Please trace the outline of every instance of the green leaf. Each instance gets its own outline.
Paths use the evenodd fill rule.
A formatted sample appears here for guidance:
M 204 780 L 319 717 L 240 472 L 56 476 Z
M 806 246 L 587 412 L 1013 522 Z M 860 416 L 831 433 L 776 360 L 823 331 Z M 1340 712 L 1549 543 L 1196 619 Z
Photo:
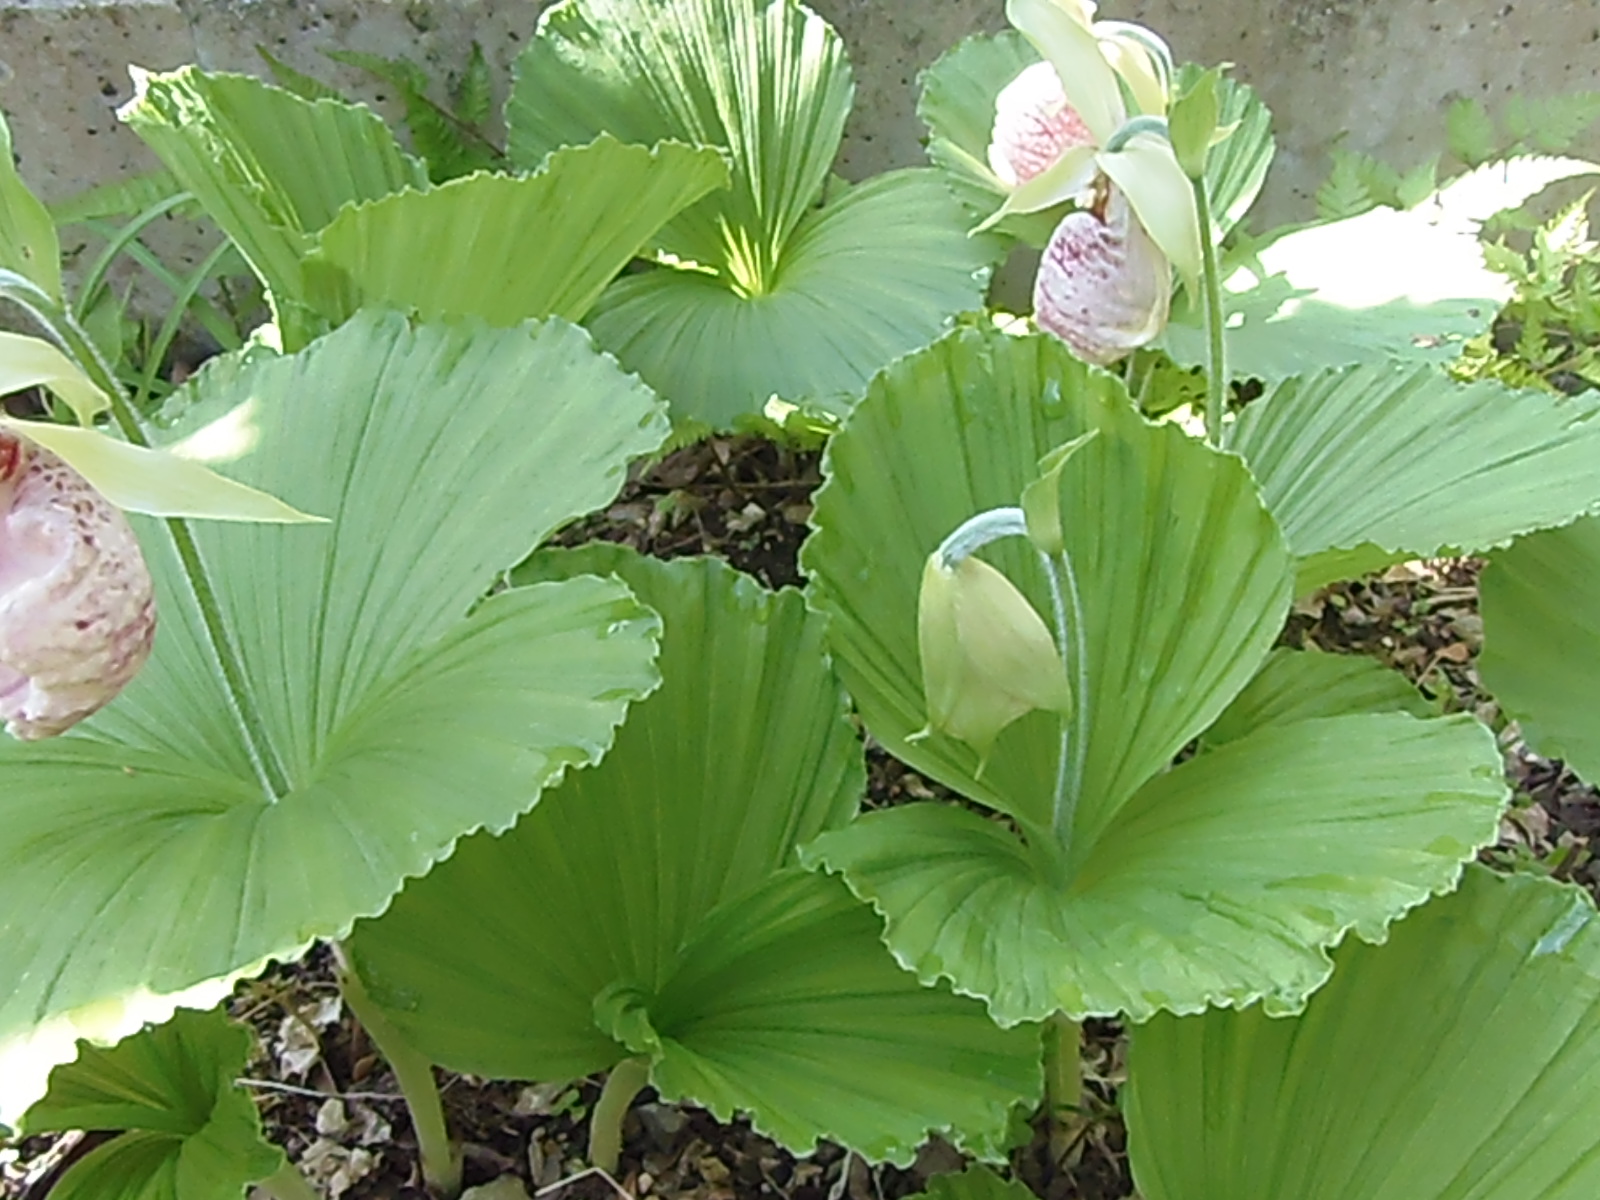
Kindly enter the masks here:
M 536 556 L 517 579 L 615 571 L 662 614 L 661 691 L 634 709 L 602 767 L 570 776 L 557 795 L 502 836 L 469 838 L 451 861 L 409 885 L 383 919 L 359 925 L 350 945 L 368 990 L 411 1044 L 447 1066 L 498 1077 L 564 1078 L 611 1066 L 633 1052 L 651 1055 L 653 1081 L 666 1097 L 706 1105 L 721 1117 L 748 1110 L 759 1127 L 798 1149 L 825 1135 L 872 1156 L 906 1161 L 929 1129 L 948 1130 L 987 1154 L 999 1151 L 1011 1102 L 1038 1094 L 1037 1037 L 997 1031 L 977 1004 L 921 987 L 883 950 L 877 921 L 836 882 L 790 869 L 795 845 L 849 818 L 864 786 L 860 747 L 823 652 L 823 623 L 792 590 L 770 595 L 717 560 L 646 561 L 614 547 Z
M 1496 155 L 1500 149 L 1499 137 L 1494 123 L 1481 101 L 1470 97 L 1462 97 L 1452 103 L 1447 114 L 1447 138 L 1450 152 L 1469 167 L 1477 167 Z
M 1358 216 L 1376 207 L 1379 202 L 1373 195 L 1362 172 L 1358 156 L 1345 152 L 1335 152 L 1333 169 L 1316 194 L 1316 208 L 1318 219 L 1326 221 L 1338 221 Z
M 1345 945 L 1332 979 L 1297 1020 L 1272 1020 L 1257 1012 L 1214 1012 L 1195 1018 L 1160 1017 L 1132 1031 L 1127 1108 L 1130 1159 L 1139 1192 L 1150 1200 L 1349 1200 L 1586 1200 L 1600 1190 L 1600 1150 L 1593 1133 L 1600 1116 L 1600 926 L 1591 900 L 1575 888 L 1525 876 L 1498 876 L 1474 866 L 1457 894 L 1433 902 L 1395 928 L 1386 946 Z
M 148 518 L 135 521 L 154 578 L 163 626 L 150 662 L 118 700 L 65 739 L 0 745 L 0 911 L 35 914 L 0 931 L 0 1049 L 0 1116 L 12 1078 L 7 1043 L 25 1045 L 43 1023 L 150 993 L 166 994 L 346 932 L 356 917 L 382 912 L 405 878 L 424 873 L 470 830 L 507 828 L 567 768 L 600 758 L 630 702 L 654 687 L 655 622 L 619 583 L 586 578 L 483 596 L 499 575 L 554 529 L 616 496 L 629 460 L 659 444 L 666 426 L 657 401 L 560 320 L 498 332 L 472 325 L 411 327 L 396 314 L 364 314 L 297 356 L 217 360 L 184 389 L 189 409 L 173 438 L 204 428 L 232 447 L 234 476 L 332 518 L 325 526 L 195 525 L 191 531 L 214 588 L 222 627 L 240 663 L 243 704 L 256 715 L 256 736 L 246 739 L 167 531 Z
M 987 218 L 997 209 L 1009 190 L 990 170 L 987 157 L 999 91 L 1040 58 L 1019 32 L 1008 30 L 995 35 L 980 34 L 964 40 L 921 75 L 918 115 L 929 131 L 928 152 L 931 161 L 945 171 L 952 188 L 974 222 Z M 1224 234 L 1240 222 L 1258 194 L 1274 152 L 1269 113 L 1250 87 L 1224 77 L 1218 84 L 1221 127 L 1235 126 L 1231 134 L 1209 152 L 1206 175 L 1215 219 Z M 1030 245 L 1042 248 L 1067 208 L 1062 205 L 1043 213 L 1009 217 L 997 229 Z M 1180 92 L 1194 85 L 1205 69 L 1187 63 L 1178 70 L 1174 85 Z
M 1074 1017 L 1120 1013 L 1137 1022 L 1162 1009 L 1187 1014 L 1211 1005 L 1243 1006 L 1261 999 L 1271 1013 L 1294 1012 L 1329 976 L 1327 950 L 1349 931 L 1379 941 L 1389 920 L 1455 884 L 1462 863 L 1494 838 L 1505 793 L 1493 737 L 1469 716 L 1427 721 L 1392 713 L 1308 720 L 1260 729 L 1155 777 L 1124 807 L 1064 880 L 1002 825 L 955 807 L 916 803 L 869 814 L 842 831 L 824 834 L 806 850 L 806 859 L 838 872 L 886 918 L 889 948 L 925 982 L 950 977 L 961 991 L 988 997 L 991 1015 L 1003 1023 L 1037 1019 L 1059 1008 Z
M 999 207 L 1010 190 L 990 169 L 988 157 L 998 93 L 1029 66 L 1041 60 L 1020 32 L 1007 30 L 995 35 L 981 34 L 969 37 L 947 52 L 919 76 L 918 116 L 928 131 L 927 153 L 931 162 L 942 171 L 973 225 L 990 217 Z M 993 232 L 1010 236 L 1037 248 L 1043 247 L 1068 207 L 1063 204 L 1041 213 L 1008 216 Z
M 255 48 L 259 57 L 265 62 L 274 82 L 281 88 L 307 101 L 330 100 L 345 104 L 353 103 L 335 88 L 313 77 L 291 67 L 271 53 L 264 45 L 257 44 Z
M 1213 67 L 1199 73 L 1191 82 L 1176 89 L 1168 118 L 1169 138 L 1176 156 L 1186 175 L 1195 180 L 1203 179 L 1208 154 L 1219 127 L 1220 108 L 1219 85 L 1223 72 L 1223 67 Z
M 1366 656 L 1330 654 L 1315 650 L 1299 651 L 1282 648 L 1275 650 L 1258 673 L 1202 737 L 1205 744 L 1212 747 L 1235 741 L 1262 727 L 1286 725 L 1314 718 L 1381 712 L 1404 712 L 1421 718 L 1433 715 L 1433 708 L 1402 674 Z
M 58 227 L 138 214 L 162 203 L 183 190 L 175 176 L 163 168 L 112 182 L 89 187 L 65 197 L 49 206 L 50 215 Z
M 492 106 L 492 80 L 490 68 L 480 43 L 474 40 L 471 45 L 466 65 L 459 79 L 452 88 L 452 98 L 458 119 L 472 126 L 480 126 L 490 118 Z
M 427 183 L 421 164 L 403 154 L 379 118 L 368 109 L 327 99 L 312 102 L 247 76 L 208 73 L 189 66 L 167 74 L 135 73 L 136 97 L 119 112 L 238 247 L 280 304 L 301 301 L 304 291 L 300 262 L 311 246 L 310 236 L 330 223 L 342 207 Z
M 1432 201 L 1405 212 L 1380 207 L 1352 218 L 1292 231 L 1269 243 L 1225 281 L 1229 368 L 1233 377 L 1276 381 L 1320 367 L 1393 360 L 1445 363 L 1455 359 L 1463 342 L 1486 331 L 1513 291 L 1507 281 L 1482 265 L 1477 234 L 1483 220 L 1504 209 L 1515 207 L 1556 180 L 1594 173 L 1599 167 L 1576 159 L 1526 158 L 1486 166 L 1448 183 Z M 1183 366 L 1205 365 L 1208 354 L 1203 311 L 1189 297 L 1178 302 L 1160 344 Z
M 60 249 L 54 222 L 45 206 L 26 186 L 16 169 L 9 126 L 0 113 L 0 267 L 15 271 L 36 284 L 58 303 L 62 300 Z
M 1566 527 L 1535 534 L 1494 555 L 1479 579 L 1485 640 L 1479 667 L 1485 682 L 1508 713 L 1517 719 L 1528 742 L 1543 755 L 1563 759 L 1588 781 L 1600 780 L 1600 609 L 1600 517 L 1591 516 Z
M 1248 462 L 1297 559 L 1297 592 L 1409 558 L 1487 550 L 1530 530 L 1562 524 L 1600 503 L 1600 479 L 1593 466 L 1600 457 L 1600 405 L 1591 399 L 1513 390 L 1491 380 L 1462 385 L 1429 368 L 1375 365 L 1326 371 L 1281 383 L 1267 396 L 1247 407 L 1231 430 L 1226 444 Z
M 320 235 L 305 272 L 317 307 L 337 323 L 365 305 L 387 305 L 413 310 L 424 319 L 468 315 L 502 326 L 551 315 L 580 320 L 604 288 L 668 219 L 726 181 L 727 171 L 716 151 L 666 142 L 652 149 L 622 144 L 605 134 L 589 146 L 558 149 L 530 176 L 479 174 L 424 191 L 407 191 L 343 211 Z
M 1506 110 L 1506 125 L 1519 143 L 1532 151 L 1556 154 L 1567 153 L 1582 134 L 1600 118 L 1600 91 L 1582 91 L 1561 95 L 1535 98 L 1513 93 Z
M 1017 503 L 1046 452 L 1095 428 L 1101 431 L 1061 465 L 1056 502 L 1081 593 L 1087 661 L 1066 655 L 1080 714 L 1087 723 L 1077 835 L 1089 840 L 1146 777 L 1210 723 L 1254 672 L 1280 628 L 1289 603 L 1287 554 L 1240 463 L 1205 449 L 1173 427 L 1151 427 L 1134 412 L 1118 380 L 1082 365 L 1056 340 L 966 329 L 884 371 L 830 448 L 812 522 L 816 532 L 801 552 L 814 603 L 832 617 L 830 637 L 841 676 L 873 735 L 892 753 L 961 792 L 1036 826 L 1049 827 L 1060 738 L 1057 721 L 1038 713 L 1023 718 L 1001 735 L 981 781 L 976 752 L 949 737 L 906 740 L 926 724 L 916 636 L 916 604 L 925 557 L 958 525 L 982 510 Z M 1037 556 L 1023 539 L 986 547 L 983 555 L 1021 587 L 1037 612 L 1053 611 Z
M 1243 221 L 1260 192 L 1275 154 L 1270 112 L 1252 87 L 1223 75 L 1217 84 L 1220 104 L 1219 129 L 1232 129 L 1224 140 L 1211 148 L 1207 160 L 1206 177 L 1214 221 L 1224 236 Z M 1175 87 L 1188 88 L 1205 70 L 1194 64 L 1183 64 L 1176 74 Z
M 601 298 L 589 322 L 597 341 L 673 403 L 675 414 L 727 429 L 744 415 L 759 411 L 771 395 L 840 415 L 847 411 L 873 374 L 886 363 L 942 334 L 954 313 L 981 307 L 989 267 L 982 243 L 968 238 L 957 206 L 932 171 L 881 174 L 806 216 L 791 239 L 777 288 L 761 296 L 740 296 L 724 279 L 698 271 L 664 267 L 619 279 Z
M 957 1174 L 940 1175 L 930 1179 L 925 1190 L 912 1200 L 1033 1200 L 1033 1193 L 1019 1182 L 1003 1180 L 989 1168 L 975 1165 Z
M 840 37 L 819 17 L 790 0 L 566 0 L 543 13 L 537 33 L 517 60 L 507 112 L 510 158 L 529 169 L 561 145 L 586 143 L 605 131 L 626 142 L 652 143 L 666 139 L 724 148 L 732 166 L 731 186 L 686 212 L 665 230 L 661 243 L 675 255 L 725 272 L 750 294 L 770 291 L 793 232 L 818 198 L 839 145 L 854 86 Z
M 90 1198 L 150 1197 L 165 1200 L 241 1195 L 246 1186 L 272 1175 L 283 1163 L 283 1153 L 263 1140 L 255 1102 L 233 1084 L 246 1067 L 251 1041 L 248 1029 L 230 1022 L 223 1013 L 186 1011 L 109 1049 L 83 1044 L 77 1061 L 53 1071 L 48 1094 L 29 1113 L 22 1129 L 28 1135 L 77 1129 L 127 1131 L 72 1165 L 51 1194 L 59 1196 Z
M 824 21 L 791 0 L 567 0 L 544 13 L 536 36 L 519 58 L 507 113 L 512 161 L 528 168 L 560 145 L 587 142 L 603 131 L 633 143 L 672 139 L 724 149 L 731 167 L 730 186 L 684 211 L 657 238 L 665 267 L 617 282 L 590 322 L 598 340 L 672 403 L 676 415 L 723 429 L 762 410 L 771 395 L 841 413 L 879 367 L 939 335 L 953 315 L 980 305 L 996 243 L 965 236 L 970 223 L 936 176 L 905 172 L 877 177 L 837 198 L 823 195 L 853 91 L 840 38 Z
M 1014 819 L 1026 835 L 962 809 L 918 804 L 870 815 L 807 846 L 806 861 L 838 872 L 885 917 L 891 950 L 926 983 L 948 977 L 960 991 L 984 997 L 1001 1023 L 1038 1019 L 1059 1007 L 1076 1016 L 1122 1012 L 1138 1020 L 1160 1007 L 1182 1011 L 1261 998 L 1290 1009 L 1327 976 L 1326 948 L 1354 926 L 1375 938 L 1389 919 L 1454 881 L 1460 862 L 1493 836 L 1503 790 L 1491 737 L 1470 720 L 1422 723 L 1398 714 L 1349 716 L 1267 727 L 1162 774 L 1171 758 L 1220 714 L 1256 673 L 1288 610 L 1289 556 L 1241 464 L 1168 427 L 1144 423 L 1113 378 L 1078 363 L 1054 340 L 966 330 L 884 371 L 830 445 L 810 539 L 801 553 L 814 604 L 828 616 L 836 665 L 874 739 L 919 770 Z M 1070 832 L 1064 837 L 1054 798 L 1060 728 L 1048 714 L 1030 713 L 1001 734 L 981 781 L 974 751 L 940 735 L 908 740 L 925 723 L 916 644 L 915 605 L 923 556 L 969 515 L 1017 500 L 1047 450 L 1093 428 L 1100 432 L 1057 465 L 1061 531 L 1080 595 L 1082 639 L 1069 638 L 1068 666 L 1085 724 L 1070 728 Z M 984 548 L 1040 609 L 1051 611 L 1034 551 L 1021 538 Z

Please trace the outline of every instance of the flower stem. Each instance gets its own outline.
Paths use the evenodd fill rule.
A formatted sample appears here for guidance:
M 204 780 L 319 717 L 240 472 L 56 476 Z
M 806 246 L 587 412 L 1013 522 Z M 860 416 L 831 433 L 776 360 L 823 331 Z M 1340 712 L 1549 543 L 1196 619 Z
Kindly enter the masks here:
M 642 1057 L 630 1057 L 619 1062 L 609 1074 L 590 1118 L 588 1155 L 591 1165 L 608 1174 L 615 1174 L 620 1160 L 623 1121 L 632 1102 L 649 1081 L 649 1061 Z
M 320 1200 L 318 1194 L 293 1163 L 285 1162 L 278 1172 L 257 1184 L 259 1189 L 278 1200 Z
M 1197 213 L 1201 234 L 1203 300 L 1205 304 L 1209 351 L 1205 421 L 1208 441 L 1215 446 L 1220 444 L 1229 382 L 1226 363 L 1225 334 L 1226 315 L 1206 181 L 1201 178 L 1193 181 Z
M 1080 1023 L 1058 1011 L 1049 1018 L 1044 1030 L 1045 1095 L 1048 1121 L 1048 1137 L 1052 1161 L 1058 1165 L 1071 1148 L 1081 1129 L 1082 1069 L 1082 1031 Z
M 356 972 L 351 967 L 342 946 L 335 946 L 341 993 L 350 1010 L 393 1070 L 404 1096 L 416 1136 L 424 1179 L 438 1197 L 455 1197 L 461 1190 L 462 1162 L 451 1144 L 441 1098 L 430 1060 L 410 1046 L 368 995 Z
M 188 522 L 181 518 L 164 519 L 202 620 L 215 661 L 222 674 L 234 714 L 257 775 L 269 802 L 275 803 L 290 791 L 287 774 L 276 756 L 264 722 L 253 701 L 240 660 L 228 636 L 215 591 Z M 68 312 L 58 311 L 37 316 L 53 331 L 94 382 L 110 399 L 112 417 L 125 438 L 134 445 L 149 447 L 149 441 L 137 415 L 111 369 L 92 342 Z

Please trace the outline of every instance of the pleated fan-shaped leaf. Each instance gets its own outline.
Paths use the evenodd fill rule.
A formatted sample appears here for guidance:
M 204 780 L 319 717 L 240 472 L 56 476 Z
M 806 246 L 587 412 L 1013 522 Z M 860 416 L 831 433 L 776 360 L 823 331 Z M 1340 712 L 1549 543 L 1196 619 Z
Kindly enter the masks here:
M 907 1161 L 929 1130 L 939 1130 L 985 1154 L 1000 1151 L 1010 1105 L 1038 1095 L 1037 1036 L 995 1028 L 979 1005 L 918 984 L 884 950 L 878 920 L 836 880 L 795 869 L 795 846 L 849 819 L 865 786 L 860 745 L 824 656 L 821 621 L 793 590 L 771 594 L 714 559 L 656 563 L 613 547 L 536 555 L 518 579 L 615 572 L 662 614 L 661 691 L 634 709 L 602 767 L 572 775 L 556 795 L 502 836 L 469 838 L 451 861 L 409 886 L 381 919 L 359 925 L 349 944 L 369 993 L 412 1045 L 444 1065 L 495 1077 L 554 1079 L 589 1073 L 638 1054 L 649 1059 L 651 1081 L 666 1098 L 703 1104 L 723 1118 L 744 1110 L 759 1128 L 799 1149 L 827 1136 L 872 1157 Z
M 663 142 L 653 148 L 625 145 L 605 134 L 589 145 L 559 148 L 528 176 L 479 173 L 424 191 L 407 191 L 346 210 L 320 233 L 306 269 L 317 306 L 333 320 L 343 320 L 364 304 L 406 308 L 426 319 L 475 315 L 497 326 L 554 315 L 580 321 L 602 291 L 668 220 L 727 180 L 727 170 L 716 150 Z
M 1493 838 L 1504 789 L 1491 736 L 1468 717 L 1419 722 L 1381 692 L 1375 705 L 1304 706 L 1273 721 L 1235 714 L 1234 740 L 1169 770 L 1171 759 L 1247 692 L 1288 612 L 1290 557 L 1239 459 L 1139 417 L 1118 382 L 1077 362 L 1057 342 L 976 332 L 957 334 L 885 371 L 830 446 L 803 561 L 842 676 L 874 738 L 911 765 L 1014 820 L 1023 835 L 964 808 L 923 803 L 870 813 L 804 848 L 805 862 L 838 873 L 884 917 L 890 949 L 925 982 L 947 979 L 1009 1025 L 1063 1009 L 1075 1016 L 1120 1012 L 1132 1017 L 1263 1000 L 1276 1011 L 1292 1011 L 1328 976 L 1327 950 L 1350 930 L 1379 939 L 1388 921 L 1453 883 L 1476 848 Z M 1049 478 L 1081 617 L 1064 653 L 1076 711 L 1065 721 L 1066 771 L 1056 774 L 1064 733 L 1054 714 L 1033 712 L 1002 732 L 981 776 L 973 750 L 938 734 L 911 739 L 926 724 L 916 641 L 917 584 L 925 557 L 965 517 L 1018 498 L 1051 444 L 1077 443 Z M 1040 612 L 1052 611 L 1032 545 L 1012 538 L 980 551 L 1019 584 Z
M 297 356 L 218 360 L 178 395 L 189 411 L 170 432 L 237 477 L 331 520 L 326 525 L 191 525 L 238 677 L 225 676 L 167 529 L 146 518 L 136 524 L 155 581 L 161 625 L 152 659 L 119 699 L 68 737 L 33 743 L 0 742 L 0 911 L 29 917 L 0 924 L 0 1117 L 15 1109 L 50 1023 L 173 992 L 294 952 L 314 937 L 342 937 L 357 917 L 382 911 L 406 877 L 424 873 L 468 831 L 508 827 L 564 769 L 600 758 L 630 702 L 653 688 L 656 621 L 618 582 L 589 578 L 486 593 L 497 577 L 558 526 L 614 497 L 630 459 L 658 445 L 667 427 L 656 398 L 595 351 L 583 332 L 558 320 L 496 332 L 480 326 L 411 326 L 396 314 L 363 314 Z
M 1435 900 L 1394 928 L 1385 946 L 1344 945 L 1332 979 L 1297 1019 L 1272 1019 L 1254 1011 L 1157 1018 L 1132 1031 L 1126 1106 L 1130 1160 L 1139 1193 L 1150 1200 L 1348 1200 L 1586 1200 L 1600 1190 L 1600 1145 L 1593 1134 L 1600 1117 L 1600 927 L 1592 900 L 1577 888 L 1527 876 L 1501 876 L 1471 866 L 1458 893 Z
M 1564 760 L 1589 782 L 1600 780 L 1600 517 L 1587 517 L 1566 527 L 1534 534 L 1493 555 L 1479 579 L 1485 644 L 1478 665 L 1485 683 L 1508 714 L 1516 718 L 1526 739 L 1540 754 Z
M 680 415 L 721 428 L 760 411 L 772 395 L 842 413 L 875 370 L 938 336 L 956 313 L 979 307 L 997 246 L 991 239 L 969 239 L 965 215 L 933 172 L 895 172 L 834 195 L 828 179 L 854 92 L 841 39 L 826 22 L 793 0 L 566 0 L 548 10 L 519 61 L 507 112 L 510 158 L 528 168 L 562 144 L 587 143 L 604 131 L 631 143 L 670 139 L 720 148 L 731 163 L 729 186 L 685 210 L 656 239 L 661 261 L 655 269 L 618 281 L 591 321 L 599 342 L 665 396 Z
M 1261 669 L 1203 735 L 1205 745 L 1217 746 L 1237 739 L 1261 727 L 1324 717 L 1375 712 L 1406 712 L 1424 718 L 1436 711 L 1403 674 L 1365 655 L 1325 653 L 1314 649 L 1298 650 L 1278 648 L 1268 658 Z
M 206 72 L 191 66 L 173 72 L 136 74 L 136 97 L 118 112 L 236 245 L 281 306 L 304 301 L 301 261 L 310 246 L 310 236 L 330 223 L 345 205 L 374 200 L 405 188 L 428 186 L 424 164 L 405 154 L 378 116 L 364 107 L 329 99 L 310 101 L 249 76 Z
M 1460 384 L 1429 368 L 1388 364 L 1328 370 L 1283 382 L 1241 414 L 1226 442 L 1248 462 L 1295 555 L 1298 592 L 1409 558 L 1488 550 L 1530 530 L 1563 524 L 1600 505 L 1600 405 L 1592 399 L 1510 389 L 1494 381 Z
M 230 1022 L 223 1013 L 185 1011 L 163 1026 L 149 1028 L 110 1049 L 85 1045 L 77 1061 L 54 1070 L 48 1094 L 31 1111 L 23 1131 L 28 1135 L 77 1129 L 121 1131 L 70 1166 L 51 1191 L 52 1196 L 75 1200 L 183 1200 L 203 1196 L 242 1196 L 247 1186 L 273 1175 L 283 1164 L 282 1151 L 264 1141 L 255 1102 L 233 1082 L 247 1069 L 251 1039 L 248 1029 Z

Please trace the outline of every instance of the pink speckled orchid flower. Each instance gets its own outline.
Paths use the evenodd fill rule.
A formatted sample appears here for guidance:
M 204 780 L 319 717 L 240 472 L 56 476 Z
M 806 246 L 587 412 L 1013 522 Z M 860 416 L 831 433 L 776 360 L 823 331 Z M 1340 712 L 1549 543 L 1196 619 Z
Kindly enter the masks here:
M 28 741 L 58 735 L 111 701 L 135 675 L 151 653 L 156 624 L 154 586 L 133 530 L 121 509 L 158 515 L 275 521 L 313 520 L 268 495 L 217 476 L 194 460 L 117 441 L 88 428 L 0 417 L 0 719 L 11 736 Z M 39 339 L 0 332 L 0 396 L 32 386 L 48 387 L 86 420 L 109 403 L 86 375 L 55 347 Z
M 152 651 L 156 623 L 153 584 L 132 529 L 124 516 L 58 456 L 5 430 L 0 430 L 0 717 L 10 735 L 26 741 L 60 734 L 107 703 L 132 679 Z
M 1012 192 L 986 226 L 1010 214 L 1040 211 L 1070 201 L 1078 205 L 1053 232 L 1035 281 L 1035 319 L 1087 361 L 1107 365 L 1156 337 L 1167 322 L 1173 266 L 1188 281 L 1200 271 L 1200 229 L 1191 186 L 1159 125 L 1167 105 L 1167 83 L 1159 39 L 1136 25 L 1092 21 L 1094 6 L 1086 0 L 1008 0 L 1007 16 L 1046 60 L 1027 69 L 999 94 L 989 156 L 991 169 Z M 1125 92 L 1141 110 L 1130 115 Z

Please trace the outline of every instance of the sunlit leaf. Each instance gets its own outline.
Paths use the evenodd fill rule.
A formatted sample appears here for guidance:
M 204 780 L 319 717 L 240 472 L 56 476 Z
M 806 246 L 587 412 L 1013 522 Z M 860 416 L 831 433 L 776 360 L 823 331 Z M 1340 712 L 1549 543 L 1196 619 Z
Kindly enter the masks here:
M 124 1131 L 71 1166 L 52 1189 L 52 1196 L 96 1200 L 188 1200 L 197 1196 L 241 1196 L 246 1186 L 272 1175 L 284 1163 L 282 1152 L 264 1141 L 254 1100 L 233 1084 L 246 1068 L 251 1043 L 248 1029 L 230 1022 L 223 1013 L 186 1011 L 107 1050 L 85 1044 L 76 1062 L 55 1069 L 48 1094 L 30 1111 L 23 1130 L 28 1135 L 77 1129 Z
M 408 191 L 343 211 L 320 235 L 306 268 L 316 304 L 334 320 L 344 320 L 362 305 L 381 304 L 413 310 L 425 319 L 472 314 L 499 326 L 551 315 L 580 320 L 603 290 L 668 219 L 726 181 L 727 170 L 715 150 L 665 142 L 650 150 L 603 136 L 588 146 L 558 149 L 530 176 L 478 174 L 425 191 Z
M 1325 371 L 1284 382 L 1242 412 L 1226 443 L 1248 462 L 1297 559 L 1297 592 L 1410 558 L 1489 549 L 1527 531 L 1565 523 L 1600 504 L 1600 404 L 1591 399 L 1515 390 L 1491 380 L 1462 385 L 1429 368 L 1389 364 Z
M 496 332 L 480 326 L 412 326 L 395 314 L 363 314 L 299 355 L 217 360 L 186 387 L 188 414 L 169 435 L 177 441 L 233 413 L 249 435 L 227 468 L 237 478 L 332 519 L 317 527 L 203 523 L 191 528 L 238 671 L 231 687 L 167 530 L 148 518 L 134 521 L 155 579 L 161 626 L 150 663 L 119 698 L 71 736 L 35 743 L 0 743 L 0 911 L 31 914 L 0 929 L 0 1051 L 57 1017 L 149 992 L 165 994 L 346 932 L 356 917 L 382 912 L 405 878 L 424 873 L 471 830 L 507 828 L 567 768 L 599 759 L 630 702 L 654 687 L 655 621 L 618 582 L 590 578 L 484 594 L 545 535 L 617 494 L 629 459 L 658 445 L 666 427 L 656 398 L 594 351 L 584 333 L 558 320 Z

